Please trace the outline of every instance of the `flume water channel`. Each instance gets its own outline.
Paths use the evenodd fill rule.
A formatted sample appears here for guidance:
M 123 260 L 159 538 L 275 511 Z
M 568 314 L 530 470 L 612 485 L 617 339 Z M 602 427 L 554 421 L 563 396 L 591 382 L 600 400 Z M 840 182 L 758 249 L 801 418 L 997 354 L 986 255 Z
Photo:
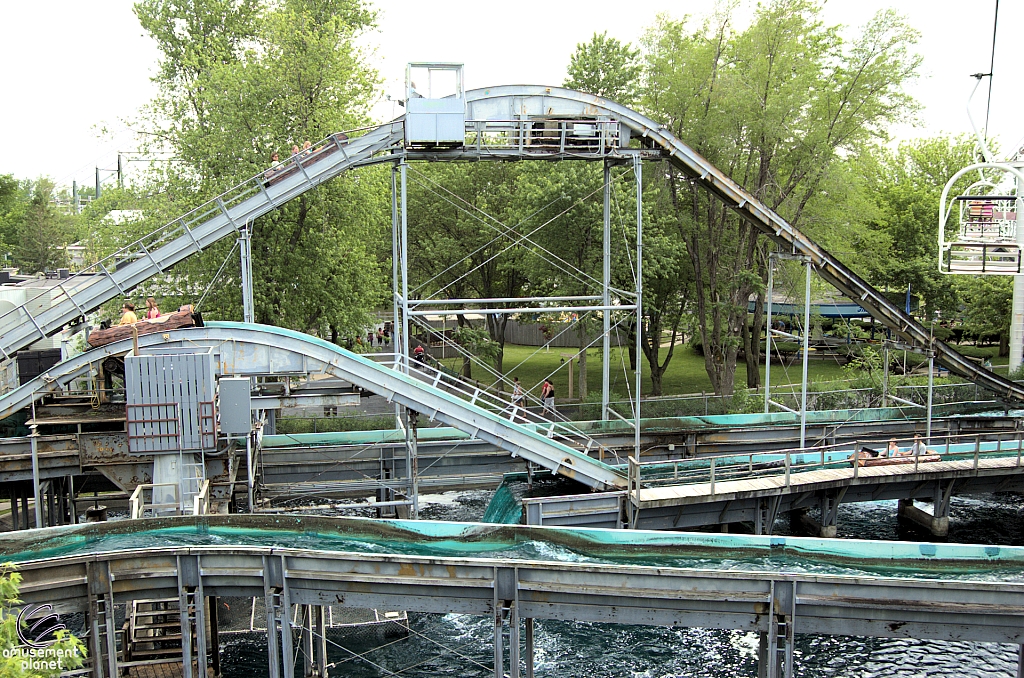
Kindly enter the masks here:
M 660 678 L 686 676 L 757 676 L 755 634 L 701 629 L 668 628 L 548 621 L 537 621 L 536 626 L 536 676 L 564 678 Z M 335 665 L 331 675 L 357 678 L 385 676 L 493 676 L 492 620 L 464 615 L 432 615 L 411 613 L 409 637 L 399 638 L 330 636 L 329 659 Z M 797 676 L 1016 676 L 1017 647 L 990 644 L 797 635 L 795 658 Z M 1024 546 L 1023 498 L 1007 495 L 953 498 L 950 542 Z M 896 523 L 896 502 L 879 502 L 841 506 L 838 529 L 842 537 L 894 540 L 926 537 L 903 532 Z M 259 634 L 222 637 L 224 677 L 229 678 L 261 678 L 268 674 L 266 640 Z M 451 555 L 512 557 L 548 560 L 587 560 L 587 555 L 546 544 L 461 544 L 443 543 Z M 463 521 L 481 519 L 491 492 L 450 493 L 424 508 L 424 518 Z M 293 533 L 287 546 L 347 550 L 368 549 L 368 540 L 339 536 L 327 547 L 322 532 Z M 734 569 L 781 567 L 789 571 L 804 569 L 795 560 L 730 563 L 690 560 L 671 564 L 692 567 L 713 566 Z M 85 540 L 56 538 L 32 545 L 37 557 L 85 548 Z M 197 543 L 195 530 L 162 529 L 158 539 L 165 545 Z M 205 544 L 229 543 L 242 537 L 244 529 L 231 533 L 219 527 L 202 536 Z M 1019 579 L 1020 568 L 983 575 L 964 573 L 965 578 Z M 847 564 L 805 564 L 829 573 L 845 573 Z M 398 542 L 377 544 L 378 552 L 404 552 Z M 101 551 L 114 545 L 101 539 L 89 544 L 87 550 Z M 243 541 L 268 539 L 267 543 L 279 541 L 277 536 L 249 535 Z M 153 546 L 152 538 L 138 537 L 137 547 Z M 785 536 L 789 526 L 781 520 L 775 532 Z M 281 530 L 287 530 L 288 517 L 281 516 Z M 889 574 L 909 576 L 906 571 Z

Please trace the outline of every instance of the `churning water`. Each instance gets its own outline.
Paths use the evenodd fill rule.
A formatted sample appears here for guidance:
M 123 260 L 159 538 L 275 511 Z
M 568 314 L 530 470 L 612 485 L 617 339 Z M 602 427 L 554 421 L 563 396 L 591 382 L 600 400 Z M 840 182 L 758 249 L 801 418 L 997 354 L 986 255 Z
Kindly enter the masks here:
M 536 621 L 535 660 L 537 678 L 656 678 L 756 676 L 756 634 L 691 628 L 669 628 L 547 621 Z M 801 678 L 864 677 L 903 678 L 937 676 L 991 678 L 1016 676 L 1017 647 L 996 644 L 796 635 L 795 674 Z M 445 677 L 493 677 L 493 627 L 491 619 L 460 615 L 430 615 L 410 613 L 410 633 L 407 637 L 352 640 L 331 636 L 328 659 L 335 665 L 330 674 L 354 678 L 374 678 L 397 675 L 409 678 Z M 949 542 L 1024 546 L 1024 498 L 1014 494 L 953 498 Z M 904 532 L 896 523 L 896 501 L 841 505 L 838 526 L 840 536 L 875 539 L 927 539 L 926 535 Z M 267 675 L 267 651 L 265 638 L 239 637 L 223 641 L 223 670 L 225 678 L 261 678 Z M 491 496 L 485 492 L 448 493 L 444 502 L 426 508 L 424 518 L 466 521 L 480 520 Z M 787 535 L 789 525 L 780 520 L 776 532 Z

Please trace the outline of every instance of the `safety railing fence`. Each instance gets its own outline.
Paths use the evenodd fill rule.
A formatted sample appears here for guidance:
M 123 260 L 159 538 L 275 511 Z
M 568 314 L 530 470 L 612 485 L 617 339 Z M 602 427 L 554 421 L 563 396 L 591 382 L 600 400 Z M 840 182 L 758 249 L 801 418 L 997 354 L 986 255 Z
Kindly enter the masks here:
M 728 396 L 721 396 L 711 393 L 645 398 L 641 400 L 645 417 L 707 416 L 751 412 L 750 402 L 756 401 L 754 410 L 762 412 L 763 392 L 751 391 Z M 881 406 L 882 392 L 880 386 L 873 388 L 849 388 L 808 392 L 808 410 L 826 410 L 876 408 Z M 936 384 L 933 391 L 933 405 L 943 405 L 997 402 L 986 397 L 986 391 L 972 383 Z M 927 403 L 927 385 L 903 385 L 891 387 L 888 393 L 925 407 Z M 577 420 L 600 419 L 600 403 L 582 403 L 578 405 L 560 405 L 560 411 Z M 799 385 L 795 393 L 787 393 L 773 385 L 773 399 L 799 411 Z M 615 400 L 609 406 L 624 416 L 629 417 L 632 410 L 632 402 Z M 902 406 L 896 402 L 890 402 L 888 406 Z
M 878 463 L 913 465 L 914 470 L 936 461 L 972 460 L 972 470 L 977 470 L 981 459 L 1015 458 L 1015 467 L 1020 467 L 1024 443 L 1024 432 L 1016 431 L 935 436 L 921 445 L 915 445 L 917 438 L 873 439 L 849 443 L 782 450 L 777 452 L 719 455 L 669 461 L 639 462 L 631 456 L 628 467 L 629 487 L 637 489 L 665 485 L 710 484 L 710 491 L 714 496 L 716 484 L 727 481 L 773 476 L 785 476 L 784 488 L 788 488 L 793 474 L 825 469 L 852 468 L 854 478 L 858 477 L 860 468 Z M 898 450 L 887 455 L 889 441 L 895 442 Z
M 144 518 L 146 511 L 152 511 L 154 516 L 158 515 L 162 512 L 172 513 L 179 516 L 181 512 L 179 483 L 159 483 L 139 484 L 130 497 L 129 504 L 131 520 Z M 166 488 L 160 494 L 166 494 L 169 487 L 174 498 L 173 502 L 162 502 L 154 503 L 153 498 L 158 488 Z M 149 500 L 145 499 L 148 493 Z
M 570 446 L 580 448 L 587 453 L 595 452 L 601 461 L 605 461 L 606 456 L 620 462 L 618 453 L 579 431 L 569 421 L 559 418 L 557 411 L 544 410 L 542 401 L 525 391 L 518 402 L 514 402 L 512 394 L 505 392 L 497 392 L 468 383 L 449 370 L 416 360 L 408 362 L 410 374 L 423 381 L 516 423 L 536 425 L 538 432 L 549 438 Z M 541 412 L 537 413 L 536 408 L 541 408 Z
M 203 479 L 200 490 L 193 498 L 192 515 L 207 515 L 210 511 L 210 483 L 209 479 Z
M 526 152 L 533 150 L 544 152 L 603 154 L 609 149 L 618 147 L 620 142 L 620 122 L 611 120 L 526 118 L 501 120 L 466 120 L 466 146 L 480 151 L 505 149 Z

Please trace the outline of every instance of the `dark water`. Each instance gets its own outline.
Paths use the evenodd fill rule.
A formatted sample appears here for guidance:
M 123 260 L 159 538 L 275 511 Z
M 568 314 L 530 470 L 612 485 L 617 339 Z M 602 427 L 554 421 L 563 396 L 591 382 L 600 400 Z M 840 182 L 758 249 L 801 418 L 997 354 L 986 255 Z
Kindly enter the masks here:
M 535 622 L 535 662 L 537 678 L 658 678 L 756 676 L 756 634 L 705 629 L 648 627 L 550 621 Z M 1013 645 L 798 635 L 795 650 L 795 675 L 805 678 L 855 677 L 912 678 L 939 676 L 998 678 L 1016 676 L 1017 647 Z M 335 664 L 330 675 L 357 678 L 375 678 L 396 675 L 411 678 L 440 676 L 493 677 L 493 624 L 490 619 L 461 615 L 430 615 L 410 613 L 410 633 L 406 638 L 329 638 L 329 660 Z M 949 542 L 1024 546 L 1024 498 L 1015 494 L 953 497 Z M 896 501 L 841 505 L 838 524 L 839 536 L 887 540 L 904 539 L 928 540 L 927 535 L 905 531 L 896 522 Z M 237 637 L 222 642 L 224 678 L 262 678 L 267 675 L 267 649 L 264 637 Z M 444 494 L 444 502 L 428 505 L 423 512 L 425 518 L 469 521 L 481 519 L 490 498 L 491 492 L 465 492 Z M 782 519 L 776 526 L 778 534 L 789 534 L 789 525 Z M 513 494 L 522 494 L 524 488 L 512 488 Z

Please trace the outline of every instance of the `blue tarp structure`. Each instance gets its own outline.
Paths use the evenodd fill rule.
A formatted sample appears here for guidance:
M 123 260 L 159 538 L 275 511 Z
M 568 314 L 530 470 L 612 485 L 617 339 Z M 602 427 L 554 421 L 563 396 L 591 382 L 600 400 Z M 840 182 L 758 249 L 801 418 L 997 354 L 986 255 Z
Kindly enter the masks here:
M 814 303 L 811 307 L 812 314 L 828 318 L 869 318 L 870 314 L 859 305 L 852 302 L 844 303 Z M 773 303 L 772 308 L 773 316 L 786 316 L 797 315 L 802 316 L 804 312 L 803 304 Z M 754 312 L 755 303 L 751 300 L 748 305 L 748 312 Z

